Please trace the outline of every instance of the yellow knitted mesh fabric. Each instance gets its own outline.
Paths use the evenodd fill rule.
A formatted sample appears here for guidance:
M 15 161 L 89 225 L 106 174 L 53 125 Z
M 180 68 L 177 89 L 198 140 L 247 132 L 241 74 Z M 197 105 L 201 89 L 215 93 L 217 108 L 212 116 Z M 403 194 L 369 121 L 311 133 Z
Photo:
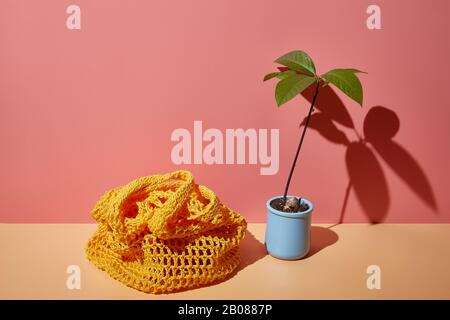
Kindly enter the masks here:
M 178 171 L 168 174 L 143 177 L 107 192 L 99 199 L 92 213 L 95 220 L 99 223 L 97 231 L 88 242 L 86 251 L 88 259 L 99 268 L 105 271 L 112 277 L 128 286 L 149 293 L 167 293 L 196 287 L 223 280 L 233 272 L 239 263 L 239 245 L 246 231 L 246 221 L 242 216 L 224 206 L 210 189 L 194 183 L 192 173 L 185 171 Z

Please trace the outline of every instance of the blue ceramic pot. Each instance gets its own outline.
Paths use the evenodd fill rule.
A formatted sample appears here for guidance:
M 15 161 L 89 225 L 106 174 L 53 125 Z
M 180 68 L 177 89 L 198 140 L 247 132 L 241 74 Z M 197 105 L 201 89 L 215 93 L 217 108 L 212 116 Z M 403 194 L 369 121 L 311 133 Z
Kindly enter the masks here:
M 308 254 L 310 246 L 311 215 L 313 210 L 313 206 L 311 202 L 302 198 L 300 202 L 307 205 L 309 209 L 303 212 L 291 213 L 286 213 L 275 209 L 270 206 L 270 202 L 275 199 L 282 197 L 278 196 L 270 199 L 266 202 L 267 212 L 268 213 L 266 229 L 265 242 L 266 248 L 269 254 L 276 258 L 286 260 L 295 260 L 300 259 Z M 288 196 L 289 198 L 293 196 Z

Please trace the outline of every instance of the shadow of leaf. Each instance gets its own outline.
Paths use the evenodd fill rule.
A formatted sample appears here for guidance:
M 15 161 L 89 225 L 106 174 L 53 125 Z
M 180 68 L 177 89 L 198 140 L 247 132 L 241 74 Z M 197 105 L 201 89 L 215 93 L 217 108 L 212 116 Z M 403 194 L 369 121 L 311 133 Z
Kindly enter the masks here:
M 422 169 L 415 159 L 401 146 L 392 139 L 398 131 L 400 127 L 400 122 L 397 116 L 393 111 L 381 106 L 377 106 L 370 109 L 364 121 L 364 132 L 366 141 L 370 142 L 373 147 L 394 172 L 402 179 L 415 194 L 431 208 L 437 212 L 437 203 L 431 185 Z
M 354 128 L 354 124 L 352 119 L 343 102 L 342 101 L 332 88 L 328 84 L 328 86 L 320 88 L 320 90 L 316 100 L 315 107 L 318 111 L 319 110 L 330 119 L 346 127 L 350 128 Z M 314 86 L 310 87 L 301 93 L 311 104 L 314 94 Z
M 371 144 L 383 159 L 402 180 L 410 187 L 412 191 L 430 207 L 435 211 L 437 211 L 437 204 L 430 184 L 426 176 L 420 166 L 408 152 L 398 144 L 393 141 L 387 141 L 383 143 L 376 142 Z
M 364 136 L 366 141 L 384 141 L 392 139 L 396 135 L 399 130 L 400 126 L 400 120 L 396 114 L 396 113 L 389 109 L 381 106 L 374 106 L 369 110 L 364 119 L 363 128 Z
M 353 142 L 349 144 L 346 153 L 345 160 L 351 184 L 358 200 L 371 223 L 379 223 L 384 220 L 389 209 L 390 201 L 387 183 L 381 167 L 372 150 L 361 142 Z
M 320 135 L 329 141 L 337 144 L 348 145 L 349 141 L 347 137 L 343 131 L 339 130 L 335 124 L 333 123 L 331 119 L 327 117 L 324 113 L 320 112 L 312 114 L 309 123 L 308 128 L 316 130 Z M 300 126 L 304 126 L 307 118 L 306 116 L 300 125 Z

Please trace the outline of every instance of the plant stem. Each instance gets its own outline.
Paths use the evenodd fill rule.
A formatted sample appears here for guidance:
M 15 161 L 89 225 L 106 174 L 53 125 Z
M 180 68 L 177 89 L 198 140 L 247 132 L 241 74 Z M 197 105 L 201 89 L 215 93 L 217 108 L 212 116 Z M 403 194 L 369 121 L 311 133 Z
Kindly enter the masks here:
M 297 162 L 298 158 L 303 142 L 310 118 L 314 109 L 315 102 L 319 91 L 320 81 L 317 81 L 315 91 L 311 105 L 304 127 L 301 137 L 295 156 L 289 175 L 284 192 L 283 198 L 286 200 L 292 176 Z

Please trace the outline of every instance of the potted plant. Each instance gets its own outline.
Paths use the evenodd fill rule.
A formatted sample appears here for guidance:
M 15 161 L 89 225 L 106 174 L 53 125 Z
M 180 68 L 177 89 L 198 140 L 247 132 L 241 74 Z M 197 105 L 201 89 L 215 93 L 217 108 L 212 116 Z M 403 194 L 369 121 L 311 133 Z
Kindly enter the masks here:
M 282 66 L 278 67 L 279 71 L 268 74 L 264 77 L 264 81 L 276 78 L 280 80 L 276 85 L 275 96 L 278 107 L 286 103 L 311 86 L 315 86 L 314 93 L 309 112 L 304 125 L 300 139 L 286 184 L 283 195 L 270 198 L 266 203 L 268 215 L 265 240 L 267 251 L 276 258 L 287 260 L 297 260 L 307 255 L 310 245 L 310 238 L 311 216 L 313 209 L 313 204 L 305 198 L 288 195 L 290 183 L 298 158 L 320 88 L 332 84 L 342 91 L 361 106 L 363 101 L 363 93 L 361 84 L 356 74 L 362 72 L 356 69 L 334 69 L 319 76 L 316 71 L 313 61 L 308 54 L 302 51 L 291 51 L 274 61 Z

